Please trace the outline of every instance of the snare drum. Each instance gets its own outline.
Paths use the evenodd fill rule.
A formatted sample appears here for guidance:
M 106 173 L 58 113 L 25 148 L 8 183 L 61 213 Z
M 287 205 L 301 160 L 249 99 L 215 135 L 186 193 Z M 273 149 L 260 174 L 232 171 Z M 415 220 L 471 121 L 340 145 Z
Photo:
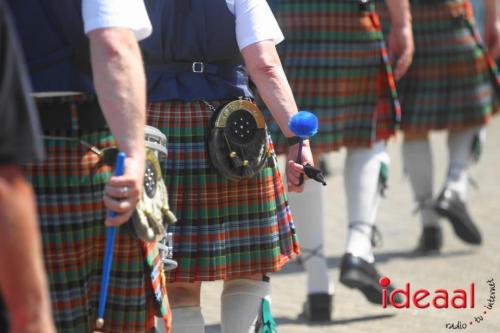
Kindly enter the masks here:
M 163 182 L 161 175 L 161 171 L 159 168 L 158 160 L 166 158 L 167 154 L 167 138 L 160 130 L 154 127 L 146 125 L 145 128 L 145 143 L 147 150 L 146 156 L 150 156 L 153 152 L 155 156 L 154 161 L 150 158 L 146 158 L 146 164 L 144 184 L 144 190 L 146 194 L 151 197 L 155 195 L 159 185 L 158 182 Z M 164 225 L 165 231 L 164 237 L 160 240 L 157 243 L 161 259 L 164 264 L 164 270 L 169 271 L 174 270 L 178 265 L 176 261 L 172 259 L 173 257 L 173 238 L 171 233 L 168 233 L 168 225 L 176 222 L 176 219 L 172 212 L 168 209 L 168 201 L 166 205 L 167 210 L 163 212 L 166 222 Z
M 158 155 L 158 158 L 165 158 L 167 155 L 167 139 L 165 135 L 158 129 L 152 126 L 146 125 L 145 128 L 145 144 L 147 149 L 151 149 L 158 153 L 160 153 L 164 156 Z

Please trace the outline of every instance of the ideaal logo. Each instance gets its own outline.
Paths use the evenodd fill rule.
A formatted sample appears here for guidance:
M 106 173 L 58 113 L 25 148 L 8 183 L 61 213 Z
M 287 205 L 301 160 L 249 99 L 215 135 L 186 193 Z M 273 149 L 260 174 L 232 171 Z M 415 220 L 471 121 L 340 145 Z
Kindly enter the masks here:
M 457 309 L 475 309 L 475 283 L 471 282 L 467 288 L 463 289 L 455 289 L 451 291 L 444 289 L 437 289 L 432 292 L 428 289 L 422 288 L 412 291 L 410 283 L 406 283 L 405 288 L 399 289 L 394 289 L 389 295 L 387 289 L 391 282 L 388 277 L 382 277 L 378 282 L 383 289 L 382 298 L 382 307 L 387 308 L 389 304 L 395 308 L 400 309 L 414 307 L 421 309 L 432 307 L 438 309 L 446 309 L 450 308 Z M 475 324 L 481 323 L 484 319 L 489 310 L 492 310 L 495 302 L 495 280 L 492 278 L 485 282 L 489 288 L 489 295 L 482 307 L 482 312 L 468 321 L 459 321 L 455 323 L 446 323 L 444 327 L 451 330 L 464 329 Z M 396 298 L 404 300 L 397 303 Z
M 387 308 L 388 302 L 395 308 L 401 309 L 404 308 L 410 308 L 412 303 L 416 307 L 421 309 L 430 307 L 431 306 L 438 309 L 449 308 L 450 306 L 457 309 L 462 308 L 475 308 L 475 285 L 472 281 L 469 286 L 468 290 L 464 289 L 456 289 L 450 292 L 444 289 L 436 289 L 433 293 L 427 289 L 422 288 L 412 292 L 411 287 L 409 282 L 407 282 L 404 289 L 394 289 L 389 296 L 386 289 L 390 284 L 390 279 L 386 277 L 382 277 L 379 281 L 379 284 L 383 287 L 382 302 L 382 307 Z M 398 294 L 404 301 L 399 303 L 395 300 Z

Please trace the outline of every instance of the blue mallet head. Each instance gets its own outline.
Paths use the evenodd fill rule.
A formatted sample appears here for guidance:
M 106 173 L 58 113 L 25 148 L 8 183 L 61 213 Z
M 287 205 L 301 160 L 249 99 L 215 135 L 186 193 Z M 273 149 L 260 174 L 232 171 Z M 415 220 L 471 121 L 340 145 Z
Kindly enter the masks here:
M 292 116 L 288 125 L 289 129 L 297 136 L 303 139 L 305 139 L 313 136 L 317 133 L 318 129 L 318 119 L 313 113 L 306 111 L 301 111 Z

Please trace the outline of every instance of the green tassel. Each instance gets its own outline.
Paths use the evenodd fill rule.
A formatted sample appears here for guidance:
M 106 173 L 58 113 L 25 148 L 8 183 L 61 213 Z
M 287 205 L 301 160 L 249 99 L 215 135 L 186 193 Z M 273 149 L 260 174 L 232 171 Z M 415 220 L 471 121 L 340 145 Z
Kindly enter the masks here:
M 262 328 L 261 333 L 278 333 L 277 326 L 277 325 L 272 316 L 271 310 L 270 303 L 267 299 L 263 299 L 262 302 Z
M 379 174 L 380 194 L 383 196 L 381 197 L 385 197 L 385 193 L 388 187 L 388 176 L 389 170 L 388 166 L 385 162 L 381 162 L 380 172 Z

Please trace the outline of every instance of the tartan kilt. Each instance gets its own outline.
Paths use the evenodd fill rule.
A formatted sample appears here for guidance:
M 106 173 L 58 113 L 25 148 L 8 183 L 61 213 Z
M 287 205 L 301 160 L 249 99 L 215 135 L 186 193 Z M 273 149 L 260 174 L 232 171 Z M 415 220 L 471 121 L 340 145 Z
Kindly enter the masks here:
M 155 102 L 148 105 L 148 124 L 160 129 L 168 138 L 168 158 L 162 162 L 162 170 L 169 193 L 170 208 L 178 218 L 177 224 L 168 227 L 173 233 L 173 256 L 180 266 L 170 273 L 170 282 L 184 282 L 224 280 L 244 275 L 274 272 L 280 270 L 284 264 L 299 254 L 299 250 L 294 227 L 281 176 L 276 166 L 267 166 L 253 178 L 237 182 L 229 181 L 219 174 L 210 164 L 206 141 L 209 126 L 213 113 L 203 102 Z M 218 108 L 221 104 L 217 102 L 210 103 Z
M 368 4 L 365 10 L 360 10 L 360 3 L 352 0 L 293 0 L 289 1 L 275 1 L 273 8 L 279 23 L 285 35 L 285 41 L 279 50 L 286 74 L 292 88 L 299 109 L 311 111 L 319 117 L 319 131 L 311 140 L 314 153 L 333 151 L 343 147 L 368 147 L 378 140 L 389 138 L 395 131 L 399 117 L 399 106 L 392 71 L 390 67 L 378 17 L 374 10 L 374 3 Z M 280 153 L 284 150 L 284 137 L 278 134 L 279 128 L 274 124 L 270 127 L 275 137 L 275 145 Z
M 498 109 L 497 101 L 499 91 L 498 70 L 496 64 L 486 53 L 474 20 L 472 7 L 468 0 L 443 0 L 433 4 L 416 1 L 411 3 L 415 49 L 413 62 L 408 72 L 397 84 L 402 110 L 402 120 L 401 127 L 404 131 L 414 133 L 424 133 L 430 130 L 448 129 L 454 131 L 485 124 Z M 385 27 L 388 20 L 387 8 L 377 5 Z
M 70 130 L 45 131 L 45 135 L 76 138 L 76 141 L 58 139 L 45 139 L 46 159 L 43 163 L 27 165 L 25 170 L 35 189 L 43 244 L 43 254 L 48 277 L 54 319 L 58 332 L 94 332 L 100 292 L 105 245 L 106 231 L 104 224 L 106 212 L 103 202 L 104 187 L 111 173 L 109 167 L 96 167 L 99 157 L 77 141 L 81 139 L 100 149 L 116 145 L 108 130 L 86 130 L 80 129 L 78 137 Z M 144 243 L 134 238 L 123 228 L 118 228 L 116 237 L 103 328 L 104 332 L 150 332 L 154 327 L 154 315 L 158 313 L 151 279 L 148 278 L 147 261 L 153 260 L 145 256 Z M 162 307 L 162 313 L 170 310 Z

